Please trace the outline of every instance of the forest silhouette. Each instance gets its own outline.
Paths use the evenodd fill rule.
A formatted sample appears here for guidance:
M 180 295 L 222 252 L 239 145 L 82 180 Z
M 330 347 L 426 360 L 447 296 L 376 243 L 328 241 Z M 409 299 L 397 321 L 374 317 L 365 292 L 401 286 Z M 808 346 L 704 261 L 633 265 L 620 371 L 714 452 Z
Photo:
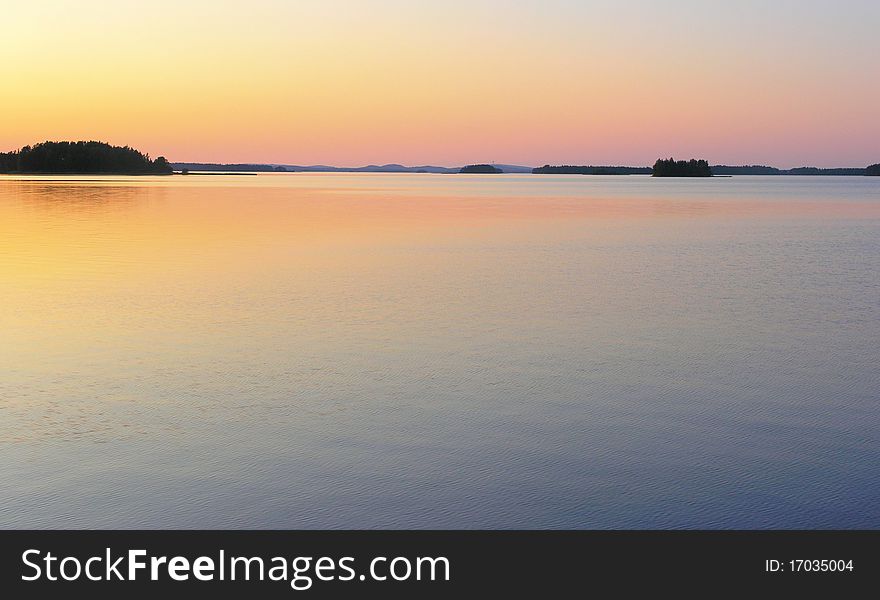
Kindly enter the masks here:
M 707 160 L 691 159 L 687 161 L 677 161 L 673 158 L 668 159 L 659 159 L 654 163 L 652 176 L 657 177 L 712 177 L 712 171 Z
M 0 173 L 104 174 L 155 174 L 168 175 L 173 173 L 173 169 L 165 157 L 159 157 L 153 160 L 147 155 L 127 146 L 120 147 L 97 141 L 57 142 L 48 141 L 30 146 L 26 146 L 17 151 L 0 153 Z

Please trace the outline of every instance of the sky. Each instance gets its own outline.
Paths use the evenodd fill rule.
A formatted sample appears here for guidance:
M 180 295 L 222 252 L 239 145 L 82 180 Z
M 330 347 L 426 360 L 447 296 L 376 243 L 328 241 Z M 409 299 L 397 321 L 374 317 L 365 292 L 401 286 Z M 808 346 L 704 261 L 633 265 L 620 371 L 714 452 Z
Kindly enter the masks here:
M 133 147 L 177 161 L 355 165 L 388 163 L 454 165 L 477 162 L 537 165 L 549 163 L 650 165 L 659 156 L 702 157 L 714 164 L 770 164 L 776 166 L 863 166 L 880 161 L 880 2 L 873 0 L 720 2 L 702 0 L 405 2 L 401 0 L 227 0 L 106 0 L 17 2 L 0 0 L 0 152 L 49 139 L 95 139 Z

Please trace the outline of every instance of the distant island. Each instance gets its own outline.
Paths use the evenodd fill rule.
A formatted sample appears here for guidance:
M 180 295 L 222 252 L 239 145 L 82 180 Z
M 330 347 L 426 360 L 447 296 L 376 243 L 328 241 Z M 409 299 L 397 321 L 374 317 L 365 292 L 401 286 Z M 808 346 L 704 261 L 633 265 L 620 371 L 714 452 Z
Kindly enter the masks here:
M 0 154 L 0 173 L 27 174 L 84 174 L 169 175 L 173 173 L 172 167 L 164 157 L 159 157 L 153 160 L 147 155 L 127 146 L 121 147 L 95 141 L 57 142 L 48 141 L 30 146 L 25 146 L 19 150 Z
M 880 163 L 874 164 L 867 167 L 865 171 L 865 175 L 872 176 L 880 176 Z
M 571 174 L 594 175 L 620 175 L 643 174 L 652 174 L 652 167 L 646 167 L 608 166 L 585 166 L 565 165 L 557 166 L 545 165 L 542 167 L 538 167 L 532 170 L 532 174 Z
M 667 159 L 658 159 L 655 163 L 652 170 L 652 177 L 710 177 L 714 174 L 707 161 L 700 159 L 692 159 L 685 161 L 677 161 L 673 158 Z
M 501 169 L 489 164 L 474 164 L 462 167 L 459 172 L 467 174 L 495 174 L 504 173 Z

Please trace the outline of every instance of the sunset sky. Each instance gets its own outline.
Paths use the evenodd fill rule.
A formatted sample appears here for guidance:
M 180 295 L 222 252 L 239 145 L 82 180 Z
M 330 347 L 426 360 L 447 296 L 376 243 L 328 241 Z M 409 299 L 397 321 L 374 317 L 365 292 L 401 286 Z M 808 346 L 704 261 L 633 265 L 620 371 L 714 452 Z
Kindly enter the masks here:
M 699 0 L 468 2 L 230 0 L 226 1 L 43 0 L 39 2 L 4 2 L 0 22 L 0 152 L 47 139 L 94 139 L 128 145 L 178 161 L 356 165 L 389 163 L 455 165 L 471 162 L 613 164 L 651 164 L 658 156 L 705 157 L 713 163 L 836 166 L 862 166 L 880 161 L 880 3 L 874 0 L 705 2 Z

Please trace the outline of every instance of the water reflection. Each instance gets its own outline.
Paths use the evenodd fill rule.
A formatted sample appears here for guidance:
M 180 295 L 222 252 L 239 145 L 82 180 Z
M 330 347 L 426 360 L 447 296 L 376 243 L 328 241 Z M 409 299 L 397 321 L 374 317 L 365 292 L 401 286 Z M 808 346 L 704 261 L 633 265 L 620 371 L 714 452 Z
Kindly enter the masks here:
M 876 341 L 880 335 L 880 184 L 860 178 L 737 178 L 706 182 L 658 182 L 643 178 L 575 178 L 294 175 L 104 179 L 93 181 L 0 178 L 0 446 L 0 525 L 19 527 L 659 527 L 874 526 L 877 516 L 870 502 L 879 486 Z

